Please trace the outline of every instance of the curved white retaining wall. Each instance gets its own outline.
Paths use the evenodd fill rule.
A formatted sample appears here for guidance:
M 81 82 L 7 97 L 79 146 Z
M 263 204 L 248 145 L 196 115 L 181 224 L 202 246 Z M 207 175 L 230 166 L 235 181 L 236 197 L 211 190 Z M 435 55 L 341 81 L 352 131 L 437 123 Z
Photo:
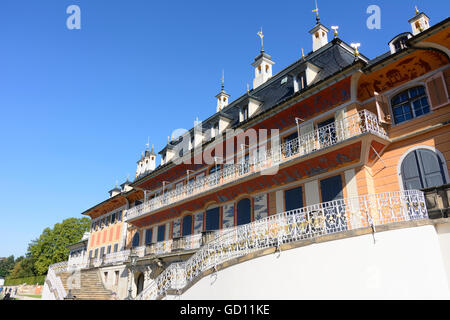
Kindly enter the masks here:
M 374 244 L 372 235 L 367 235 L 316 244 L 285 251 L 277 258 L 278 254 L 273 254 L 248 261 L 222 270 L 216 276 L 207 276 L 198 282 L 180 297 L 171 296 L 166 298 L 202 300 L 219 299 L 424 299 L 450 299 L 448 282 L 436 229 L 430 225 L 425 226 L 375 233 L 376 243 Z
M 45 282 L 43 287 L 41 300 L 56 300 L 55 296 L 54 295 L 50 290 L 48 286 L 47 282 Z

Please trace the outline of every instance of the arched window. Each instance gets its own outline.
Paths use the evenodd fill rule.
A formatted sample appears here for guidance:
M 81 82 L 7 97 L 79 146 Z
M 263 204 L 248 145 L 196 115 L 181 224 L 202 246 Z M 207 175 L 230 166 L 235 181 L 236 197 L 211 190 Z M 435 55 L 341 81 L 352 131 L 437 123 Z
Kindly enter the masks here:
M 391 103 L 394 119 L 395 125 L 403 122 L 428 113 L 430 112 L 430 109 L 427 96 L 425 90 L 424 86 L 418 86 L 413 88 L 406 90 L 397 95 L 392 98 Z
M 182 236 L 187 236 L 192 234 L 192 226 L 193 222 L 192 215 L 188 215 L 183 218 L 182 227 Z
M 442 161 L 436 153 L 427 149 L 418 149 L 409 153 L 404 159 L 401 165 L 401 173 L 403 184 L 405 190 L 418 189 L 422 189 L 441 185 L 446 183 L 446 178 Z
M 141 272 L 138 277 L 136 282 L 137 292 L 136 294 L 138 295 L 143 291 L 144 285 L 144 281 L 145 279 L 143 274 Z
M 138 247 L 140 242 L 140 233 L 138 232 L 137 231 L 133 237 L 132 242 L 132 247 Z
M 241 200 L 240 200 L 237 205 L 236 221 L 238 226 L 241 225 L 247 224 L 251 222 L 251 203 L 250 199 L 246 198 Z

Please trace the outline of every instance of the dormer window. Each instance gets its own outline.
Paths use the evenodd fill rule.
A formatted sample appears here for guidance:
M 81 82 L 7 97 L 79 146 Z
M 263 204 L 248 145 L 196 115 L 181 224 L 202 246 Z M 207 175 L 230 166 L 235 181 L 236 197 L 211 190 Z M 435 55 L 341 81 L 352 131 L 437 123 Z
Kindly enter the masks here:
M 249 116 L 249 110 L 247 105 L 243 107 L 241 113 L 242 111 L 242 121 L 244 121 L 248 120 Z
M 397 52 L 408 47 L 406 45 L 407 38 L 406 36 L 400 38 L 393 43 L 396 52 Z
M 306 76 L 306 72 L 301 72 L 297 77 L 298 92 L 306 88 L 307 86 Z
M 219 123 L 215 123 L 213 129 L 214 133 L 214 137 L 220 136 L 219 135 Z

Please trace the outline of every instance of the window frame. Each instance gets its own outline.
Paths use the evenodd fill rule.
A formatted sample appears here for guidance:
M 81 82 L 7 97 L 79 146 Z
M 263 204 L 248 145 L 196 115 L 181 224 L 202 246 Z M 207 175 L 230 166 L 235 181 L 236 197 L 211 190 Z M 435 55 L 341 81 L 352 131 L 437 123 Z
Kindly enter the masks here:
M 397 126 L 430 114 L 433 112 L 430 102 L 429 93 L 427 88 L 426 83 L 422 82 L 410 83 L 404 87 L 400 87 L 386 97 L 388 99 L 389 107 L 389 111 L 392 120 L 391 127 Z M 398 103 L 400 104 L 393 106 L 393 99 L 404 92 L 408 92 L 408 101 L 410 106 L 413 117 L 411 119 L 405 120 L 399 123 L 396 123 L 394 109 L 392 109 L 396 106 L 401 106 L 407 102 Z M 422 98 L 425 97 L 427 98 L 428 108 L 429 108 L 429 112 L 423 114 L 418 116 L 415 115 L 415 111 L 412 102 L 419 99 L 418 97 Z M 412 98 L 409 97 L 409 91 L 419 87 L 423 87 L 425 92 L 423 96 L 420 96 Z

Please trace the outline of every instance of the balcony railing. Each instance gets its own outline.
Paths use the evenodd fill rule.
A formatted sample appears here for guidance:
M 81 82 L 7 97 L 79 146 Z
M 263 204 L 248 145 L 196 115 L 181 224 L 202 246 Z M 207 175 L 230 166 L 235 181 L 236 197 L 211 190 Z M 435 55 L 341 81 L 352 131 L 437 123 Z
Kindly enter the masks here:
M 254 158 L 247 161 L 236 164 L 225 164 L 223 169 L 217 171 L 205 177 L 200 178 L 193 182 L 154 198 L 130 209 L 126 211 L 126 220 L 134 219 L 164 207 L 211 190 L 219 187 L 248 175 L 266 170 L 298 157 L 300 157 L 347 140 L 365 133 L 371 133 L 387 139 L 386 131 L 378 124 L 377 116 L 367 110 L 363 110 L 349 117 L 339 120 L 280 145 L 276 149 L 260 150 Z
M 211 268 L 215 269 L 218 265 L 235 258 L 263 249 L 280 246 L 287 243 L 311 239 L 316 237 L 370 227 L 375 231 L 377 226 L 400 222 L 427 218 L 427 212 L 423 192 L 412 190 L 410 191 L 383 193 L 333 201 L 314 205 L 274 215 L 242 226 L 236 227 L 203 246 L 191 258 L 184 262 L 171 264 L 135 298 L 139 300 L 155 299 L 163 295 L 170 289 L 179 290 L 185 287 L 204 272 Z

